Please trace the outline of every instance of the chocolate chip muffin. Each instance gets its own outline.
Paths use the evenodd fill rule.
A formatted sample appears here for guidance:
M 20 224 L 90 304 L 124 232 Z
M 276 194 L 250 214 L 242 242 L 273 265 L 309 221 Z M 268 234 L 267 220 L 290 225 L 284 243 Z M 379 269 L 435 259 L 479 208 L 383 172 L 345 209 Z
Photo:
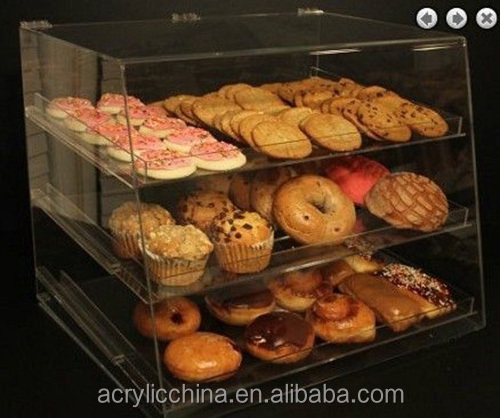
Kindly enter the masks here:
M 189 194 L 179 201 L 178 206 L 179 217 L 182 223 L 194 225 L 203 231 L 207 232 L 214 218 L 221 213 L 229 213 L 237 209 L 230 200 L 227 195 L 221 192 L 205 190 L 199 190 Z
M 227 271 L 237 273 L 247 273 L 258 272 L 266 268 L 270 261 L 273 246 L 274 236 L 273 229 L 270 223 L 256 212 L 251 212 L 236 210 L 232 212 L 222 212 L 214 219 L 209 230 L 209 234 L 214 244 L 214 251 L 220 266 Z

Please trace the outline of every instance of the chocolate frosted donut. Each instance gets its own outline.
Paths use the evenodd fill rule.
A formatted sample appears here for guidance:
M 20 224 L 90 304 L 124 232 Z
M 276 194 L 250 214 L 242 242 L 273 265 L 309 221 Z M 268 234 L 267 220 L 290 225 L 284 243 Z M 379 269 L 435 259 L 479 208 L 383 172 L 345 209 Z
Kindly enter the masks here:
M 292 363 L 301 360 L 309 355 L 314 342 L 314 332 L 312 326 L 298 315 L 287 312 L 274 312 L 260 316 L 256 319 L 246 328 L 244 336 L 245 344 L 249 353 L 258 358 L 275 363 Z
M 275 304 L 274 298 L 272 294 L 268 289 L 257 286 L 243 287 L 245 288 L 234 287 L 211 293 L 205 297 L 206 304 L 208 309 L 216 318 L 225 323 L 231 325 L 247 325 L 259 316 L 273 311 Z

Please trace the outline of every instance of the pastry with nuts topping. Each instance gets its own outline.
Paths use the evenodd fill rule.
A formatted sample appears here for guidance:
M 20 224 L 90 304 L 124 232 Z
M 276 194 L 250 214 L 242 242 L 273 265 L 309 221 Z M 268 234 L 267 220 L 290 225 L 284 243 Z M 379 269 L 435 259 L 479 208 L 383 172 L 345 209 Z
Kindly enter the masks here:
M 163 225 L 152 231 L 145 241 L 145 256 L 151 279 L 167 286 L 180 286 L 192 284 L 202 276 L 210 254 L 213 249 L 213 245 L 203 231 L 191 225 L 184 226 L 178 225 Z
M 171 225 L 176 223 L 169 212 L 160 205 L 148 203 L 141 203 L 139 212 L 137 203 L 131 201 L 125 203 L 114 209 L 109 220 L 109 228 L 114 239 L 112 244 L 117 255 L 122 258 L 137 258 L 141 256 L 141 252 L 139 246 L 139 240 L 141 233 L 141 223 L 142 225 L 142 231 L 146 237 L 156 228 L 161 225 Z
M 230 213 L 222 212 L 215 218 L 211 225 L 209 234 L 214 244 L 214 251 L 220 265 L 224 270 L 235 273 L 245 273 L 258 272 L 266 268 L 270 261 L 274 239 L 273 229 L 269 222 L 257 213 L 237 210 Z

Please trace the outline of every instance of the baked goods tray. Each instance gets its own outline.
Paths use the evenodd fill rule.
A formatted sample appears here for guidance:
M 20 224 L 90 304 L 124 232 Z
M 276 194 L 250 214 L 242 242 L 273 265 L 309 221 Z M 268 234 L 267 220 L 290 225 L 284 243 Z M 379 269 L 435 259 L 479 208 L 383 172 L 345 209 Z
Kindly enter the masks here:
M 187 295 L 235 285 L 300 269 L 325 264 L 352 254 L 367 251 L 375 251 L 441 234 L 450 233 L 469 226 L 469 209 L 454 202 L 449 202 L 449 215 L 447 221 L 440 230 L 428 233 L 408 230 L 397 229 L 374 217 L 364 210 L 357 210 L 358 226 L 365 229 L 361 232 L 350 236 L 343 245 L 315 245 L 301 246 L 285 235 L 276 235 L 271 261 L 268 267 L 259 273 L 241 274 L 229 273 L 219 268 L 213 256 L 209 261 L 203 277 L 193 285 L 178 287 L 160 285 L 151 281 L 152 300 L 157 300 L 169 296 Z M 31 193 L 33 205 L 41 209 L 111 275 L 116 276 L 144 301 L 149 302 L 149 292 L 143 264 L 140 260 L 121 260 L 112 253 L 113 239 L 108 231 L 98 225 L 76 206 L 73 202 L 48 183 L 45 190 L 37 189 Z
M 372 343 L 336 345 L 317 340 L 310 355 L 300 362 L 280 365 L 263 362 L 244 353 L 242 364 L 236 375 L 222 382 L 215 383 L 183 384 L 194 390 L 209 387 L 213 389 L 224 388 L 230 398 L 238 388 L 258 386 L 262 389 L 262 400 L 269 396 L 264 384 L 268 382 L 267 390 L 295 382 L 300 385 L 317 384 L 324 380 L 336 378 L 350 371 L 405 354 L 422 347 L 446 341 L 473 330 L 474 298 L 457 288 L 450 286 L 457 306 L 453 312 L 434 320 L 425 320 L 401 333 L 395 333 L 386 326 L 377 326 L 377 337 Z M 57 279 L 45 271 L 39 270 L 37 276 L 44 289 L 53 296 L 74 321 L 106 356 L 113 365 L 127 371 L 128 377 L 137 388 L 145 388 L 148 383 L 158 387 L 157 377 L 154 373 L 156 366 L 155 348 L 153 342 L 138 334 L 131 319 L 137 300 L 111 276 L 97 278 L 77 285 L 67 274 L 63 273 Z M 208 313 L 201 298 L 194 297 L 202 312 L 202 329 L 228 336 L 241 346 L 244 328 L 224 325 Z M 181 389 L 183 383 L 173 377 L 163 369 L 163 388 L 168 389 Z M 180 403 L 165 405 L 169 409 L 182 409 L 190 405 Z M 160 358 L 165 348 L 165 343 L 159 345 Z
M 220 174 L 220 172 L 198 169 L 188 177 L 170 180 L 157 180 L 140 175 L 134 176 L 131 163 L 122 162 L 108 156 L 107 146 L 95 146 L 85 142 L 73 131 L 65 127 L 63 123 L 57 121 L 46 114 L 45 109 L 49 102 L 45 97 L 36 93 L 34 102 L 35 104 L 26 108 L 26 117 L 46 132 L 102 171 L 105 174 L 114 177 L 129 187 L 152 185 L 158 185 L 211 175 Z M 345 152 L 334 152 L 313 145 L 313 152 L 307 157 L 299 160 L 295 159 L 281 160 L 270 158 L 247 146 L 240 149 L 246 158 L 246 164 L 234 171 L 246 171 L 298 164 L 355 154 L 367 154 L 373 152 L 411 146 L 427 143 L 444 141 L 449 139 L 466 136 L 462 125 L 462 117 L 439 110 L 439 112 L 446 121 L 449 127 L 448 133 L 442 137 L 427 138 L 416 135 L 408 142 L 384 142 L 374 141 L 363 137 L 363 146 L 357 150 Z M 218 131 L 211 130 L 212 134 L 219 139 L 229 142 L 235 142 Z

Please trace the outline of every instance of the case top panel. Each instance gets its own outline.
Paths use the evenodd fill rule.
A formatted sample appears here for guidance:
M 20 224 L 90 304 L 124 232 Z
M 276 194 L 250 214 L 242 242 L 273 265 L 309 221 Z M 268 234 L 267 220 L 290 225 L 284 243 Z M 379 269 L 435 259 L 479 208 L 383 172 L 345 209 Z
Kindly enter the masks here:
M 97 53 L 110 59 L 115 59 L 125 63 L 213 58 L 223 56 L 239 56 L 261 54 L 324 51 L 329 49 L 350 48 L 384 45 L 420 43 L 425 42 L 446 42 L 462 40 L 459 36 L 433 31 L 425 31 L 418 28 L 323 12 L 316 10 L 299 11 L 298 13 L 279 14 L 202 17 L 194 14 L 178 15 L 160 20 L 50 25 L 40 28 L 26 28 Z

